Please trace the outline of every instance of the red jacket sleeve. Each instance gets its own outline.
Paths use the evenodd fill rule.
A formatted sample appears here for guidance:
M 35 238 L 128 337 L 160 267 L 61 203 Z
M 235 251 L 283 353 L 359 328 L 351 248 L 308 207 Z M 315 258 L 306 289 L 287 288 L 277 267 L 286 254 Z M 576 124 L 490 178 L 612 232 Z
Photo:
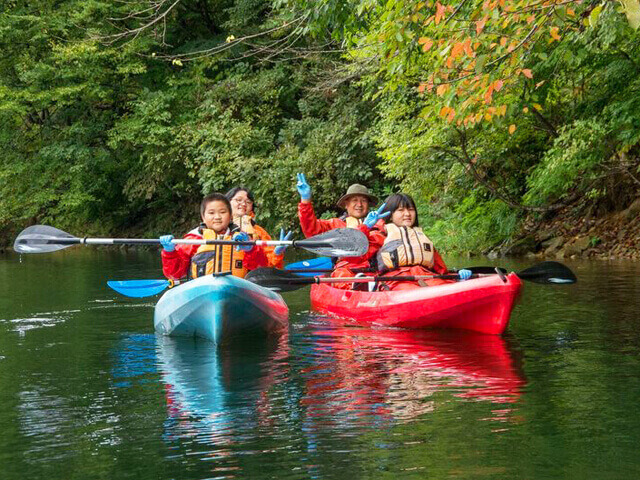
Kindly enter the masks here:
M 436 249 L 434 249 L 434 266 L 432 270 L 436 273 L 441 275 L 445 274 L 449 271 L 448 270 L 443 260 L 440 255 Z
M 368 250 L 363 256 L 357 257 L 342 257 L 335 267 L 362 268 L 366 268 L 370 266 L 369 261 L 378 251 L 382 246 L 385 240 L 386 236 L 384 232 L 384 221 L 380 220 L 373 228 L 369 229 L 366 225 L 362 224 L 358 226 L 358 229 L 366 235 L 369 242 Z
M 309 202 L 309 203 L 300 202 L 298 206 L 298 212 L 301 228 L 306 238 L 320 234 L 333 229 L 346 227 L 346 223 L 338 218 L 326 219 L 317 219 L 313 208 L 313 204 Z
M 188 245 L 178 244 L 174 251 L 169 252 L 164 250 L 161 251 L 161 257 L 162 261 L 163 273 L 169 279 L 179 280 L 187 275 L 188 270 L 191 259 L 198 249 L 200 245 Z M 185 239 L 199 239 L 199 236 L 190 233 L 184 236 Z
M 269 266 L 269 260 L 265 251 L 264 247 L 259 246 L 255 246 L 252 250 L 244 252 L 243 261 L 243 265 L 246 270 L 250 271 L 260 267 L 264 267 Z

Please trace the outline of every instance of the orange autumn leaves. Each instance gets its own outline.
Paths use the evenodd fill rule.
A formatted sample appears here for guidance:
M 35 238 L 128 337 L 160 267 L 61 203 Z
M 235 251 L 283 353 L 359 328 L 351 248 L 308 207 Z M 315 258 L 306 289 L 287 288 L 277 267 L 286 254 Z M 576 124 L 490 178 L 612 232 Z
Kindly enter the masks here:
M 560 42 L 563 34 L 576 23 L 570 17 L 575 17 L 583 4 L 580 0 L 473 0 L 444 6 L 440 1 L 428 1 L 417 4 L 417 9 L 428 9 L 417 36 L 420 52 L 424 55 L 423 68 L 429 72 L 428 77 L 418 84 L 418 91 L 434 101 L 435 113 L 447 121 L 459 125 L 473 124 L 506 116 L 509 96 L 515 94 L 515 89 L 529 88 L 533 90 L 541 85 L 531 82 L 527 88 L 523 83 L 534 79 L 532 68 L 525 68 L 532 62 L 531 52 L 534 47 Z M 515 132 L 516 126 L 512 124 L 507 127 L 510 134 Z
M 434 43 L 431 39 L 425 37 L 421 37 L 418 42 L 422 47 L 422 52 L 426 52 L 430 50 Z
M 476 113 L 472 115 L 468 115 L 460 124 L 477 123 L 483 120 L 490 121 L 495 117 L 504 117 L 507 112 L 507 105 L 504 104 L 499 106 L 494 106 L 488 107 L 485 111 Z M 444 106 L 440 109 L 439 116 L 446 119 L 449 122 L 453 122 L 456 116 L 456 110 L 448 106 Z
M 494 96 L 503 90 L 507 82 L 501 79 L 489 81 L 487 76 L 475 76 L 468 89 L 461 85 L 456 86 L 455 82 L 447 83 L 442 83 L 436 86 L 431 82 L 421 84 L 418 88 L 419 92 L 432 92 L 446 102 L 445 95 L 450 94 L 450 102 L 439 109 L 439 116 L 451 123 L 455 121 L 457 125 L 465 125 L 474 124 L 484 121 L 490 121 L 507 115 L 508 109 L 506 104 L 494 105 Z M 527 69 L 522 69 L 517 72 L 528 78 L 533 78 L 531 71 Z M 456 100 L 460 101 L 456 106 Z

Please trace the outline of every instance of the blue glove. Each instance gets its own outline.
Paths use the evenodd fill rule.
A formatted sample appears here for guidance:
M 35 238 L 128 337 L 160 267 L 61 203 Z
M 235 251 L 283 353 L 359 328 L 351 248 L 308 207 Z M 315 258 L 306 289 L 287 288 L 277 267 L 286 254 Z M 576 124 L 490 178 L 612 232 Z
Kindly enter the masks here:
M 311 189 L 307 182 L 304 173 L 297 173 L 297 182 L 296 186 L 302 200 L 307 201 L 311 199 Z
M 289 231 L 286 235 L 286 237 L 284 234 L 284 230 L 281 228 L 279 241 L 286 241 L 290 239 L 293 232 Z M 274 253 L 277 255 L 282 255 L 284 254 L 287 247 L 286 245 L 281 245 L 283 246 L 278 246 L 274 249 Z
M 378 210 L 374 210 L 370 211 L 363 222 L 368 228 L 372 228 L 380 219 L 388 217 L 392 212 L 388 212 L 381 214 L 384 209 L 386 205 L 386 201 Z
M 168 234 L 170 235 L 164 235 L 159 237 L 160 243 L 164 250 L 168 252 L 171 252 L 175 250 L 175 244 L 171 243 L 175 236 Z
M 457 272 L 460 279 L 464 281 L 464 280 L 468 280 L 472 275 L 472 271 L 471 271 L 467 269 L 462 269 Z
M 244 232 L 239 232 L 234 235 L 233 238 L 234 241 L 249 241 L 251 240 L 248 234 Z M 254 247 L 256 245 L 237 245 L 236 248 L 237 251 L 251 251 Z

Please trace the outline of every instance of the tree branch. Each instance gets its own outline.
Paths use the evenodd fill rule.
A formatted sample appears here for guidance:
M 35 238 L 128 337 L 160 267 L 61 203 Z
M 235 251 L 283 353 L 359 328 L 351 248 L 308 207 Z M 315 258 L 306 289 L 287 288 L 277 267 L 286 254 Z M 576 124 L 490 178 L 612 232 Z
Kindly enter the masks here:
M 547 212 L 561 209 L 574 203 L 581 197 L 581 194 L 576 193 L 569 197 L 566 201 L 549 205 L 544 207 L 536 207 L 524 205 L 501 191 L 502 189 L 497 185 L 479 173 L 474 164 L 474 157 L 471 157 L 467 149 L 467 141 L 465 131 L 456 128 L 456 130 L 460 138 L 460 147 L 463 155 L 462 157 L 446 147 L 438 146 L 436 148 L 444 153 L 448 154 L 461 164 L 465 169 L 465 171 L 469 172 L 475 180 L 486 188 L 495 198 L 499 199 L 512 208 L 516 208 L 524 211 L 535 212 Z M 597 178 L 592 185 L 601 180 L 601 178 Z

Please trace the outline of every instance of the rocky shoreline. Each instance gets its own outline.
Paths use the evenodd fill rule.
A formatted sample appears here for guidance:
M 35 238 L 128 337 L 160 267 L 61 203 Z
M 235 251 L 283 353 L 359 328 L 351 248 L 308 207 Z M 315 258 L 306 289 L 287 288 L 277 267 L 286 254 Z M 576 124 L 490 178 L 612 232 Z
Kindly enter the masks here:
M 508 245 L 501 246 L 484 253 L 493 258 L 504 256 L 522 256 L 551 259 L 576 258 L 609 260 L 614 259 L 623 259 L 640 260 L 640 199 L 636 199 L 627 209 L 597 218 L 586 216 L 578 219 L 571 211 L 562 212 L 549 221 L 528 220 L 525 224 L 521 235 Z

